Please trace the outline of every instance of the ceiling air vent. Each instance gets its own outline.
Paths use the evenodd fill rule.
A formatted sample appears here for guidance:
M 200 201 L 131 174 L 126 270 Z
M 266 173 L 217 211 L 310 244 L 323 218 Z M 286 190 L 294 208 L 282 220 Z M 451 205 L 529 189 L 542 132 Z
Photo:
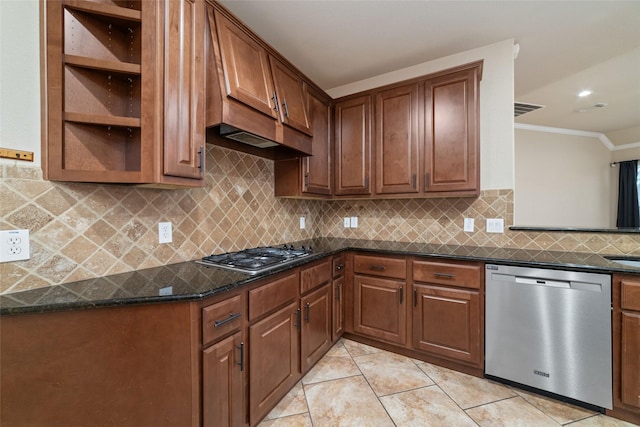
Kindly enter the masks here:
M 541 108 L 543 108 L 546 106 L 541 105 L 522 103 L 520 103 L 516 102 L 515 104 L 514 102 L 514 117 L 518 117 L 519 116 Z

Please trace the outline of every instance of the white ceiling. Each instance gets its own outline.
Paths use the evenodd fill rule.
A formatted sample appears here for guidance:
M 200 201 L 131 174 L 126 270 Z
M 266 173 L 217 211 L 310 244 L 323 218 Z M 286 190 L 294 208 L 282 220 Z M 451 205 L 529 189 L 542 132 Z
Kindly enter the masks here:
M 515 102 L 541 104 L 547 107 L 519 117 L 516 122 L 593 132 L 604 133 L 617 145 L 640 142 L 640 1 L 485 1 L 383 0 L 379 1 L 281 0 L 221 0 L 220 2 L 323 89 L 328 90 L 364 79 L 512 38 L 521 46 L 515 63 Z M 584 99 L 578 99 L 577 92 L 588 87 L 594 94 Z M 603 108 L 592 108 L 598 102 L 608 104 Z

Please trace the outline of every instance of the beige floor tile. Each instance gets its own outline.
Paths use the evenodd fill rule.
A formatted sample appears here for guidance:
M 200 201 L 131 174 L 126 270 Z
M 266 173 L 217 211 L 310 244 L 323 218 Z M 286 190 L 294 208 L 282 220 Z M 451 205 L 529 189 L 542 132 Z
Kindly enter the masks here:
M 491 381 L 485 379 L 479 378 L 427 363 L 422 363 L 417 365 L 422 370 L 448 395 L 461 407 L 465 409 L 511 397 L 517 396 L 516 393 L 504 385 Z
M 381 396 L 432 385 L 433 381 L 415 364 L 413 360 L 404 356 L 385 351 L 377 353 L 354 357 L 353 359 L 356 363 L 376 394 L 376 395 Z
M 603 415 L 598 415 L 573 423 L 569 424 L 568 427 L 637 427 L 637 425 L 630 423 L 614 418 Z
M 430 386 L 395 394 L 381 397 L 380 400 L 397 426 L 427 426 L 440 427 L 444 426 L 467 427 L 475 427 L 476 423 L 452 400 L 437 386 Z
M 259 427 L 313 427 L 310 417 L 308 413 L 304 413 L 285 417 L 272 420 L 266 420 L 257 425 Z
M 560 425 L 523 399 L 522 397 L 518 396 L 469 409 L 465 412 L 471 417 L 482 427 L 492 426 L 527 427 L 556 427 Z
M 298 382 L 289 392 L 266 417 L 267 420 L 290 416 L 291 415 L 300 414 L 308 412 L 308 409 L 302 383 Z
M 354 361 L 343 348 L 342 350 L 339 349 L 334 352 L 335 356 L 326 355 L 303 377 L 302 382 L 304 385 L 308 384 L 348 377 L 352 376 L 361 375 L 361 373 Z M 341 355 L 343 350 L 345 354 Z
M 557 422 L 561 424 L 565 424 L 592 416 L 597 414 L 595 412 L 579 407 L 543 396 L 539 395 L 515 388 L 512 389 L 528 402 L 543 412 Z
M 377 353 L 383 351 L 377 348 L 364 344 L 349 340 L 342 339 L 344 346 L 352 357 L 360 356 L 364 355 Z
M 353 377 L 334 380 L 304 386 L 312 421 L 314 426 L 349 427 L 371 426 L 380 427 L 393 427 L 394 425 L 380 402 L 362 376 Z

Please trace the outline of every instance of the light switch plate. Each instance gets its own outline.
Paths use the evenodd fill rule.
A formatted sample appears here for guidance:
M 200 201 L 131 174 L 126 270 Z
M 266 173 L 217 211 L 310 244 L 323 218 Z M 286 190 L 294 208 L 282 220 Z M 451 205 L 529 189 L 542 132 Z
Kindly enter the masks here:
M 488 218 L 486 221 L 486 232 L 489 233 L 504 233 L 504 220 L 502 219 L 492 218 Z
M 305 217 L 300 217 L 299 220 L 299 225 L 300 229 L 305 229 L 306 227 L 306 222 Z
M 351 228 L 358 228 L 358 218 L 357 216 L 353 216 L 350 218 Z
M 0 231 L 0 262 L 10 262 L 30 259 L 29 229 L 23 229 L 21 230 L 4 230 Z
M 344 228 L 350 228 L 351 226 L 351 218 L 349 217 L 344 217 L 343 222 Z
M 474 230 L 474 219 L 472 218 L 464 218 L 464 223 L 463 228 L 464 232 L 473 232 Z

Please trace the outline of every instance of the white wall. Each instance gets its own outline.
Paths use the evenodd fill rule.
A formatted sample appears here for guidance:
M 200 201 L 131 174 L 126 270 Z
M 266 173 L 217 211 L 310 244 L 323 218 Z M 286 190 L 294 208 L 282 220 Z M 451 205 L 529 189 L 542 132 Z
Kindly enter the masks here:
M 615 228 L 615 205 L 618 196 L 613 194 L 617 177 L 617 169 L 610 167 L 612 153 L 598 138 L 545 132 L 532 130 L 515 129 L 515 163 L 514 224 L 524 226 L 578 227 L 589 228 Z
M 35 0 L 0 0 L 0 147 L 24 150 L 35 152 L 33 165 L 39 167 L 41 163 L 40 102 L 39 14 L 39 2 Z M 19 161 L 0 159 L 0 162 L 14 164 Z M 28 165 L 23 160 L 20 165 Z
M 511 189 L 514 185 L 514 136 L 513 129 L 514 77 L 513 38 L 498 43 L 420 64 L 410 67 L 328 90 L 329 95 L 335 98 L 435 72 L 467 63 L 483 59 L 483 76 L 480 86 L 480 134 L 481 156 L 481 189 Z

